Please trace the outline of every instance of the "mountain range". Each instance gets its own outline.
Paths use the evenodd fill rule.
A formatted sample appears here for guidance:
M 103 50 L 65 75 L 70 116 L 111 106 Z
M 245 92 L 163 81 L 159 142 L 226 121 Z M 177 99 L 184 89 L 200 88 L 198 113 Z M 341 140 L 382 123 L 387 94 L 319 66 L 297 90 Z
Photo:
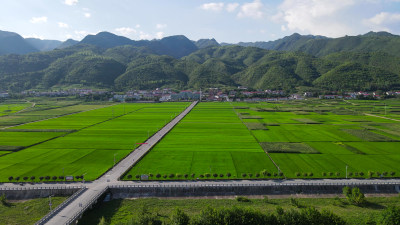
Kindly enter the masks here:
M 167 87 L 179 89 L 207 87 L 233 88 L 239 85 L 257 89 L 283 89 L 292 92 L 302 90 L 387 90 L 400 88 L 400 36 L 384 32 L 370 32 L 364 35 L 333 38 L 318 36 L 294 34 L 275 41 L 263 42 L 241 42 L 237 44 L 218 43 L 215 39 L 203 39 L 192 41 L 182 35 L 171 36 L 158 40 L 133 40 L 107 32 L 101 32 L 95 35 L 89 35 L 80 41 L 68 40 L 64 42 L 25 38 L 15 33 L 7 32 L 0 32 L 0 64 L 0 91 L 20 91 L 32 89 L 48 90 L 58 88 L 85 87 L 106 89 L 120 91 L 135 89 L 151 89 L 161 87 Z

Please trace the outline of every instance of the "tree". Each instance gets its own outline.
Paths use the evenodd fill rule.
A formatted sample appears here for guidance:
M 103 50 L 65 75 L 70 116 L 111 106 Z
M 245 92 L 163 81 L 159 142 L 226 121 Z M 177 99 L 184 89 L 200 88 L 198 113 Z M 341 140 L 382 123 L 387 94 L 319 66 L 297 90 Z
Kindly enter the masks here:
M 60 180 L 64 180 L 64 176 L 60 176 L 58 177 Z
M 174 225 L 188 225 L 190 221 L 190 219 L 188 215 L 186 213 L 179 209 L 176 209 L 173 213 L 171 217 L 171 223 Z
M 314 175 L 312 174 L 314 173 L 310 172 L 309 171 L 308 176 L 312 177 Z
M 140 178 L 140 175 L 135 175 L 135 178 L 138 179 Z
M 299 177 L 301 175 L 300 172 L 296 172 L 295 175 L 297 177 Z
M 53 180 L 57 180 L 57 176 L 53 176 L 52 179 Z
M 326 176 L 328 174 L 326 172 L 322 172 L 322 176 Z
M 214 172 L 213 177 L 217 178 L 219 176 L 217 175 L 219 174 L 215 173 Z
M 368 177 L 371 178 L 373 177 L 374 173 L 373 171 L 368 171 Z
M 205 177 L 209 178 L 210 176 L 211 178 L 211 174 L 207 173 L 206 172 Z
M 9 179 L 7 180 L 12 181 L 14 179 L 13 176 L 11 176 L 7 178 Z
M 246 173 L 242 173 L 242 177 L 246 177 L 248 175 Z
M 263 176 L 265 178 L 267 174 L 267 170 L 265 169 L 261 171 L 261 173 Z
M 223 176 L 224 178 L 224 174 L 223 174 L 218 175 L 222 178 Z
M 358 187 L 351 188 L 347 186 L 346 185 L 343 189 L 343 193 L 346 197 L 346 198 L 351 204 L 355 205 L 360 206 L 366 203 L 366 200 L 364 195 L 360 190 Z
M 31 176 L 30 178 L 32 182 L 35 180 L 35 176 Z
M 160 178 L 161 176 L 162 175 L 158 173 L 157 175 L 156 173 L 156 178 Z
M 184 177 L 187 178 L 188 178 L 189 175 L 188 174 L 184 174 Z
M 395 176 L 393 175 L 397 174 L 393 171 L 391 171 L 390 174 L 391 176 Z
M 130 174 L 126 177 L 129 179 L 133 178 L 132 177 L 132 175 Z
M 231 177 L 231 173 L 228 172 L 226 175 L 228 178 Z

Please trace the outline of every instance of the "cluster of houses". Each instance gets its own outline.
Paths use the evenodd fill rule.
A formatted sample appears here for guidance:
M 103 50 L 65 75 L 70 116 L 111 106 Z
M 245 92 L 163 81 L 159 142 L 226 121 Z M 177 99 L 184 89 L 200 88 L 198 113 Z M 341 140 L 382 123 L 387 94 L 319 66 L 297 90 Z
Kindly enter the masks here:
M 222 90 L 218 88 L 210 88 L 203 90 L 189 90 L 175 91 L 169 88 L 150 90 L 132 90 L 122 94 L 117 94 L 113 92 L 103 91 L 88 89 L 75 89 L 51 91 L 42 92 L 38 91 L 27 91 L 21 92 L 22 95 L 29 96 L 46 96 L 51 97 L 74 96 L 78 96 L 101 95 L 106 94 L 112 97 L 108 100 L 113 101 L 127 102 L 136 101 L 189 101 L 193 100 L 214 101 L 246 101 L 250 102 L 269 101 L 300 100 L 310 97 L 316 97 L 316 93 L 309 92 L 305 92 L 302 94 L 293 94 L 289 95 L 282 90 L 249 91 L 246 87 L 241 86 L 234 90 Z M 360 92 L 348 92 L 340 94 L 336 92 L 332 92 L 329 94 L 319 95 L 319 99 L 356 99 L 362 97 L 380 99 L 383 95 L 390 96 L 400 96 L 400 91 L 390 91 L 383 93 L 358 91 Z M 6 92 L 0 92 L 0 98 L 8 98 L 10 95 Z
M 92 94 L 101 94 L 110 93 L 107 91 L 101 91 L 97 90 L 95 91 L 91 89 L 71 89 L 67 90 L 63 90 L 47 91 L 44 92 L 40 91 L 25 91 L 21 92 L 22 95 L 39 97 L 41 96 L 54 97 L 73 96 L 78 96 L 76 95 L 82 96 L 86 96 Z

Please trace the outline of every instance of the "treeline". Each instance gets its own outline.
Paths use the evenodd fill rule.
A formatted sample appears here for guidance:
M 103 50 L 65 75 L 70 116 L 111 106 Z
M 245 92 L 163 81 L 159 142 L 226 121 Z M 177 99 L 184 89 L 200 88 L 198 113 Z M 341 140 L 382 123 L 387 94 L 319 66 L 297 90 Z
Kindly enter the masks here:
M 230 208 L 213 208 L 209 207 L 201 211 L 200 214 L 194 216 L 190 216 L 178 208 L 166 218 L 166 216 L 161 216 L 155 213 L 151 212 L 144 206 L 139 215 L 127 223 L 127 225 L 160 225 L 164 224 L 185 225 L 269 225 L 309 225 L 313 224 L 336 225 L 347 224 L 346 221 L 337 215 L 329 211 L 324 210 L 320 211 L 312 207 L 305 207 L 307 208 L 285 210 L 278 206 L 274 213 L 264 213 L 254 209 L 234 207 Z M 372 224 L 393 225 L 400 224 L 400 207 L 389 207 L 382 211 L 381 215 L 377 218 L 368 220 L 368 224 Z M 105 218 L 103 216 L 97 225 L 104 225 L 108 224 Z

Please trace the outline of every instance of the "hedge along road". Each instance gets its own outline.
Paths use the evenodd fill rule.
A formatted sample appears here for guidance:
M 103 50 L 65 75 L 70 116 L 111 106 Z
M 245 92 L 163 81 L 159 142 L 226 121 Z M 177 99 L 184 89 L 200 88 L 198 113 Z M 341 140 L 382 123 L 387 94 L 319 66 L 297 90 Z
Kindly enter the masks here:
M 70 224 L 83 213 L 85 209 L 89 207 L 100 195 L 106 191 L 109 185 L 118 185 L 118 179 L 133 165 L 137 162 L 158 142 L 181 120 L 193 109 L 198 102 L 195 101 L 179 115 L 152 136 L 143 144 L 113 167 L 112 169 L 95 181 L 87 185 L 88 190 L 86 191 L 56 214 L 47 222 L 44 224 L 53 224 L 57 225 L 64 224 Z

